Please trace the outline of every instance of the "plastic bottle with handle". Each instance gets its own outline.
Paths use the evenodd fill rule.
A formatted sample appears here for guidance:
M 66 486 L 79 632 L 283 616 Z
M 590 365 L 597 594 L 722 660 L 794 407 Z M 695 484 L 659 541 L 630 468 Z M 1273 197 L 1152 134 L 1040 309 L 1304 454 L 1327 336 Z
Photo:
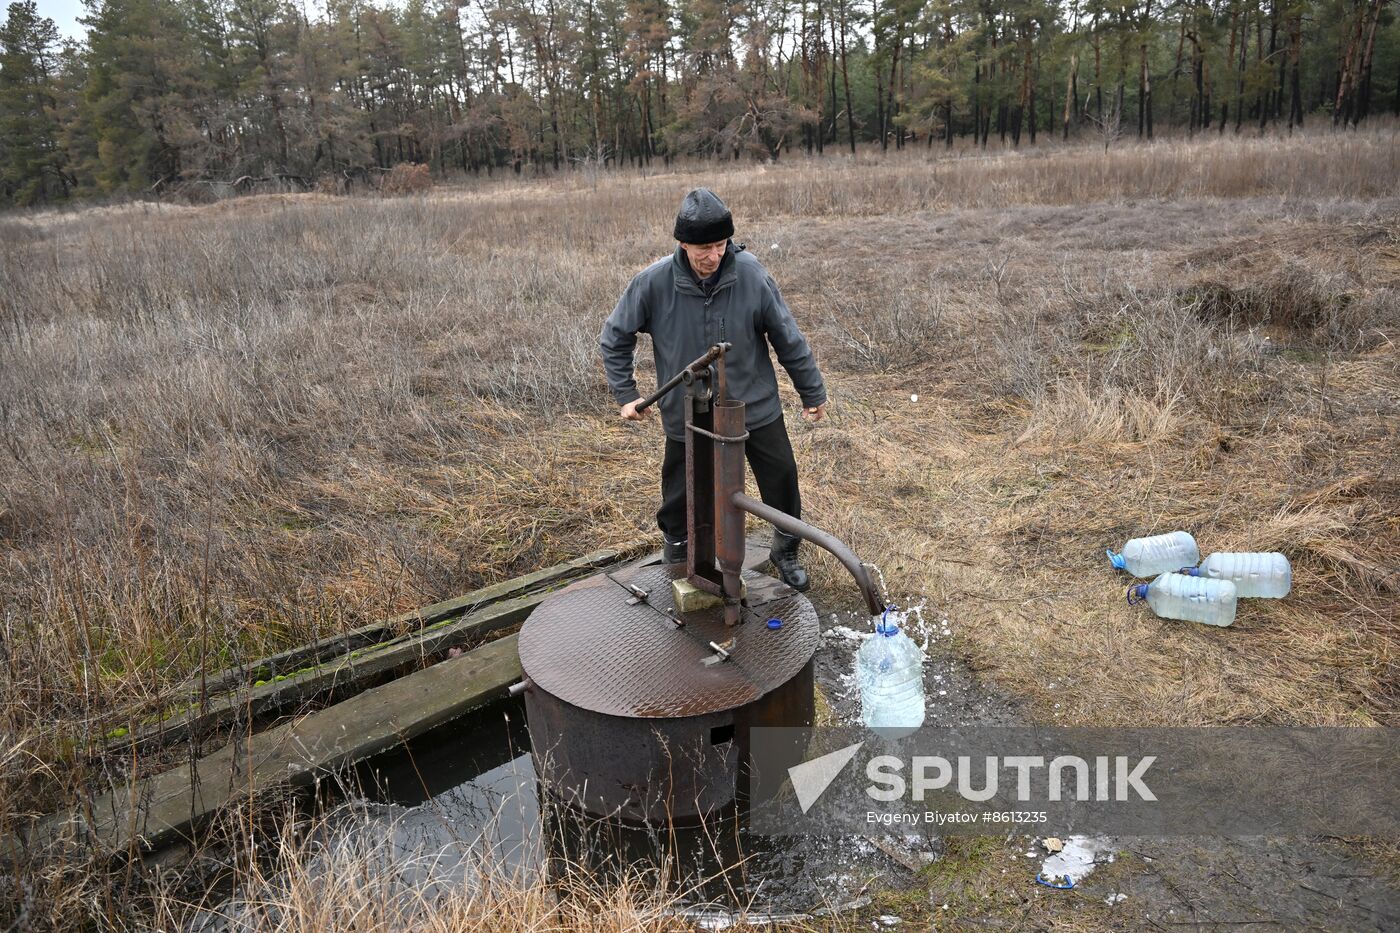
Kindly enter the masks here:
M 892 607 L 888 607 L 877 625 L 875 634 L 863 643 L 857 653 L 856 670 L 862 705 L 862 721 L 867 727 L 890 730 L 912 730 L 922 725 L 925 715 L 925 698 L 922 667 L 923 652 L 889 617 Z
M 1190 533 L 1183 531 L 1176 531 L 1164 534 L 1128 540 L 1119 554 L 1107 549 L 1107 555 L 1113 567 L 1141 578 L 1151 577 L 1187 566 L 1195 566 L 1200 556 L 1196 541 Z
M 1156 615 L 1162 618 L 1196 622 L 1219 627 L 1231 626 L 1235 617 L 1237 598 L 1235 585 L 1231 581 L 1185 575 L 1178 573 L 1164 573 L 1148 584 L 1134 584 L 1127 589 L 1128 605 L 1136 605 L 1145 601 Z
M 1239 598 L 1283 598 L 1291 590 L 1291 566 L 1286 556 L 1278 552 L 1256 552 L 1250 553 L 1218 552 L 1210 555 L 1197 567 L 1187 567 L 1180 570 L 1181 574 L 1234 582 Z

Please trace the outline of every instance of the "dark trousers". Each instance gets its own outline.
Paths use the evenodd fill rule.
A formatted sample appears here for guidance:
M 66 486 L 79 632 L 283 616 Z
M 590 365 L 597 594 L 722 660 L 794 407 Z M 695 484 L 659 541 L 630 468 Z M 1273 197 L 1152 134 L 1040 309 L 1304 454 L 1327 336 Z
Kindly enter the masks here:
M 745 445 L 746 456 L 758 486 L 761 500 L 766 504 L 794 517 L 800 517 L 800 496 L 796 463 L 783 417 L 760 428 L 750 430 L 750 436 Z M 685 444 L 667 437 L 662 470 L 662 504 L 657 514 L 657 523 L 668 541 L 677 542 L 687 539 L 685 481 Z

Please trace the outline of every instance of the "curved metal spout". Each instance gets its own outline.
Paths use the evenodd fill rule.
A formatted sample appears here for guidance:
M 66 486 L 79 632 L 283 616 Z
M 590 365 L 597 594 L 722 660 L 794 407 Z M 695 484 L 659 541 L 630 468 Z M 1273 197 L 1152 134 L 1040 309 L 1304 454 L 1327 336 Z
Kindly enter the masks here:
M 826 550 L 835 556 L 851 574 L 866 600 L 867 607 L 873 616 L 882 615 L 887 603 L 869 573 L 869 568 L 845 543 L 828 533 L 750 497 L 741 492 L 735 492 L 730 499 L 736 507 L 768 522 L 781 531 L 807 541 Z

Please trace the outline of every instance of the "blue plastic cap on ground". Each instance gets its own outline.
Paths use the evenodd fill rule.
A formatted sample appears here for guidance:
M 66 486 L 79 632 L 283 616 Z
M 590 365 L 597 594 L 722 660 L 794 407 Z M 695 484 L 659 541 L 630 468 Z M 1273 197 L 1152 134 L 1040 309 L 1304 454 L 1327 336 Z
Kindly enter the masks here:
M 1126 570 L 1126 562 L 1121 553 L 1116 554 L 1107 548 L 1105 552 L 1114 568 L 1120 570 Z
M 782 628 L 782 623 L 781 619 L 775 617 L 767 620 L 767 627 L 771 630 L 776 630 Z

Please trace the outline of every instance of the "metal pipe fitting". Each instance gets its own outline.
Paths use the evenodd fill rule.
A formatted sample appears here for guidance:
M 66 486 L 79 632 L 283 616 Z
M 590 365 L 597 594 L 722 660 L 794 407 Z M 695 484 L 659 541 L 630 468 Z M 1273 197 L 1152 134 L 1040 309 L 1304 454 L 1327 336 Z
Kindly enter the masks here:
M 729 499 L 738 508 L 768 522 L 781 531 L 807 541 L 833 554 L 851 574 L 866 600 L 867 607 L 872 615 L 881 615 L 887 604 L 883 594 L 879 590 L 870 574 L 869 569 L 846 544 L 830 534 L 748 496 L 742 492 L 734 492 Z

